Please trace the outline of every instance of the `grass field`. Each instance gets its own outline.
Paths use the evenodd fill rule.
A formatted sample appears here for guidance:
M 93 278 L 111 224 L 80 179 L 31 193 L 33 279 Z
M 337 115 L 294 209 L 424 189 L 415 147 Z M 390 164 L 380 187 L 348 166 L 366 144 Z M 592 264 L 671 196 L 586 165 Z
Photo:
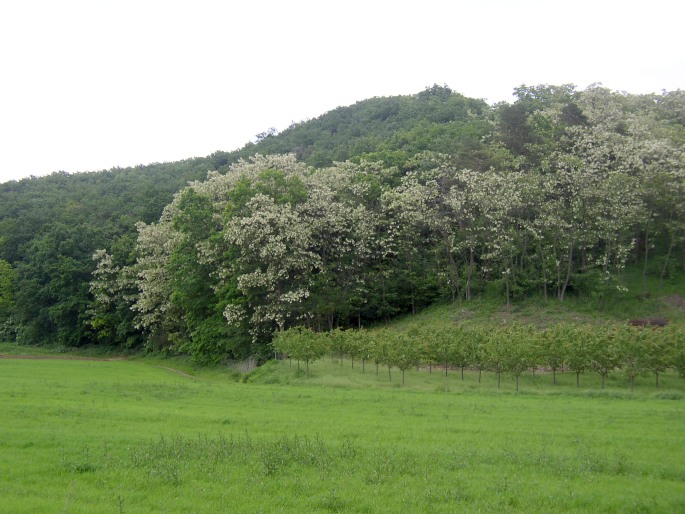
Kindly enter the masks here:
M 374 367 L 326 359 L 313 363 L 311 380 L 286 361 L 272 363 L 246 376 L 246 383 L 236 382 L 236 374 L 219 369 L 193 371 L 172 360 L 63 360 L 0 358 L 0 487 L 0 512 L 136 513 L 157 512 L 685 512 L 685 380 L 667 374 L 658 390 L 646 376 L 632 393 L 619 376 L 602 391 L 593 375 L 582 376 L 580 390 L 570 374 L 561 375 L 561 384 L 554 388 L 548 375 L 527 376 L 517 394 L 510 378 L 497 390 L 494 375 L 486 373 L 479 385 L 476 373 L 467 373 L 463 382 L 457 372 L 409 371 L 404 388 L 398 373 L 390 382 L 385 368 L 376 376 Z M 14 346 L 3 345 L 0 353 L 10 353 Z

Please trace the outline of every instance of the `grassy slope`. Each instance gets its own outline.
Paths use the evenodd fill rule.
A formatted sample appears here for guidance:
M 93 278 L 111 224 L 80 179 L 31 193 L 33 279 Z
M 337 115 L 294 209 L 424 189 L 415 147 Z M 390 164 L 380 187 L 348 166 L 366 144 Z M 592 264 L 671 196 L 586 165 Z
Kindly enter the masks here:
M 651 277 L 646 284 L 646 294 L 643 293 L 641 270 L 633 268 L 628 270 L 622 279 L 628 291 L 602 301 L 590 295 L 579 297 L 569 296 L 563 303 L 551 297 L 545 301 L 541 295 L 523 299 L 515 299 L 508 310 L 504 305 L 503 292 L 491 290 L 470 302 L 459 302 L 454 304 L 433 306 L 414 316 L 408 316 L 397 320 L 390 324 L 389 329 L 404 330 L 415 328 L 423 328 L 466 321 L 486 325 L 493 324 L 498 325 L 516 320 L 522 323 L 543 327 L 560 322 L 599 324 L 625 322 L 631 319 L 651 317 L 662 317 L 677 325 L 685 325 L 685 271 L 661 282 Z

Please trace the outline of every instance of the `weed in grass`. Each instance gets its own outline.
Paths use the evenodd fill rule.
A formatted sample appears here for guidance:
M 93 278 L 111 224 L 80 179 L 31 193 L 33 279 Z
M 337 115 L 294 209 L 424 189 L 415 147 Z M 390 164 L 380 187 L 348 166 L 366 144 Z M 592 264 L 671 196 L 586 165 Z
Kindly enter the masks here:
M 321 497 L 316 503 L 318 507 L 328 512 L 349 512 L 352 505 L 351 502 L 341 497 L 335 489 L 333 489 Z
M 653 395 L 654 399 L 669 400 L 681 400 L 685 397 L 682 393 L 678 392 L 668 391 L 663 391 L 665 392 L 660 392 Z

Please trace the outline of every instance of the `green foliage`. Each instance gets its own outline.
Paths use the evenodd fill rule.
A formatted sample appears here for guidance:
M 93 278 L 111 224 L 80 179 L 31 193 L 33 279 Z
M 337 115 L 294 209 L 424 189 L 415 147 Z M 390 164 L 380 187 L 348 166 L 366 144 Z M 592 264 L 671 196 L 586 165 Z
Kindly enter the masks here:
M 391 344 L 388 360 L 402 372 L 402 384 L 405 385 L 405 372 L 414 366 L 418 366 L 420 362 L 420 347 L 415 338 L 398 332 L 395 336 Z
M 453 155 L 464 166 L 486 169 L 489 164 L 484 155 L 482 140 L 491 132 L 491 125 L 485 120 L 490 107 L 481 100 L 471 99 L 453 92 L 448 87 L 434 86 L 416 95 L 368 99 L 347 107 L 340 107 L 315 119 L 295 124 L 273 137 L 266 137 L 226 156 L 232 162 L 258 154 L 281 154 L 294 153 L 299 160 L 317 168 L 348 160 L 359 162 L 363 159 L 382 162 L 387 166 L 405 167 L 413 156 L 424 151 L 430 151 Z
M 568 347 L 567 352 L 567 362 L 568 368 L 576 374 L 576 386 L 580 387 L 580 375 L 590 369 L 592 365 L 592 356 L 590 342 L 590 335 L 587 331 L 577 327 L 569 327 L 569 332 L 566 334 Z
M 4 320 L 9 314 L 13 305 L 14 290 L 15 284 L 15 272 L 8 262 L 0 259 L 0 321 Z
M 342 331 L 337 329 L 327 334 L 318 334 L 300 327 L 278 333 L 274 344 L 275 350 L 305 361 L 300 351 L 310 345 L 319 345 L 319 340 L 325 341 L 316 349 L 331 352 L 342 360 L 343 354 L 351 358 L 372 359 L 377 365 L 386 365 L 390 381 L 393 366 L 401 371 L 405 384 L 405 372 L 414 367 L 429 366 L 431 374 L 433 362 L 444 366 L 446 377 L 449 367 L 461 368 L 461 378 L 463 382 L 466 369 L 478 371 L 480 384 L 482 371 L 488 370 L 496 373 L 498 390 L 501 386 L 503 374 L 510 374 L 515 380 L 517 392 L 524 373 L 531 371 L 534 377 L 537 370 L 551 371 L 553 384 L 557 385 L 557 371 L 566 369 L 574 372 L 576 388 L 580 388 L 580 375 L 591 370 L 596 371 L 601 379 L 601 390 L 612 372 L 623 371 L 632 390 L 636 378 L 649 371 L 653 372 L 659 388 L 659 375 L 670 369 L 682 366 L 682 350 L 683 328 L 679 326 L 653 329 L 628 327 L 620 324 L 584 326 L 561 323 L 541 329 L 514 321 L 497 327 L 468 324 L 436 330 L 403 329 L 352 330 Z
M 645 351 L 649 346 L 650 333 L 642 328 L 630 328 L 627 332 L 628 337 L 621 338 L 620 344 L 620 350 L 622 368 L 630 384 L 632 390 L 636 378 L 644 374 L 648 371 L 647 362 L 647 352 Z
M 605 380 L 609 374 L 621 365 L 620 342 L 624 336 L 622 327 L 610 326 L 612 327 L 590 327 L 584 331 L 589 341 L 589 350 L 591 361 L 591 366 L 601 377 L 602 388 L 604 388 Z
M 275 350 L 299 361 L 305 361 L 307 370 L 307 376 L 310 376 L 309 363 L 319 359 L 326 353 L 327 349 L 326 339 L 322 334 L 318 334 L 307 328 L 300 326 L 277 332 L 274 337 L 272 344 Z
M 0 186 L 0 260 L 11 268 L 13 297 L 7 301 L 7 286 L 0 285 L 0 317 L 22 343 L 141 347 L 186 353 L 199 361 L 215 362 L 248 354 L 263 356 L 274 333 L 303 323 L 319 331 L 365 326 L 416 313 L 439 301 L 472 302 L 478 297 L 491 297 L 510 308 L 537 294 L 560 301 L 581 300 L 606 313 L 628 299 L 637 288 L 625 272 L 630 264 L 643 270 L 638 288 L 645 297 L 655 277 L 662 289 L 679 278 L 685 239 L 685 188 L 681 94 L 629 95 L 594 86 L 578 92 L 572 85 L 519 86 L 514 103 L 491 106 L 436 85 L 415 95 L 365 100 L 279 132 L 269 130 L 241 150 L 176 163 L 71 176 L 62 173 Z M 445 367 L 488 366 L 520 376 L 526 364 L 512 347 L 501 353 L 498 338 L 526 339 L 526 328 L 484 333 L 460 327 L 452 336 L 437 333 L 424 349 L 427 359 L 445 361 Z M 577 378 L 591 368 L 607 379 L 614 363 L 591 358 L 597 347 L 607 344 L 582 330 L 577 334 L 584 346 L 562 357 L 551 333 L 529 340 L 556 373 L 560 357 L 578 364 Z M 355 345 L 339 348 L 340 353 L 359 359 Z M 658 377 L 662 365 L 654 362 L 648 367 Z
M 107 323 L 107 336 L 99 335 L 88 322 L 93 305 L 89 292 L 90 273 L 95 270 L 92 256 L 97 249 L 107 247 L 116 260 L 115 266 L 131 264 L 116 248 L 126 246 L 135 236 L 135 222 L 141 220 L 150 222 L 158 218 L 173 194 L 190 181 L 204 178 L 211 159 L 193 159 L 170 164 L 160 164 L 92 173 L 77 174 L 55 173 L 46 177 L 27 179 L 0 184 L 0 258 L 10 263 L 16 271 L 16 295 L 12 315 L 17 325 L 19 340 L 32 344 L 51 344 L 58 340 L 61 344 L 82 345 L 103 341 L 109 344 L 131 345 L 135 335 L 130 317 L 126 320 L 121 310 L 117 320 Z M 124 322 L 128 324 L 127 328 L 116 328 Z

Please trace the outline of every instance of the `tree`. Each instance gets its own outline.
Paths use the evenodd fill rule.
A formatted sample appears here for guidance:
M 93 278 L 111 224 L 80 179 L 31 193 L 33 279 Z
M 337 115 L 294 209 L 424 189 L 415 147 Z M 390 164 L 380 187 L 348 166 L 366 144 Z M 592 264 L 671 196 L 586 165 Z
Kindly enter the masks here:
M 305 362 L 307 371 L 307 376 L 310 377 L 309 363 L 317 360 L 325 354 L 327 348 L 324 337 L 305 327 L 297 326 L 286 330 L 277 332 L 274 337 L 273 346 L 278 352 L 286 353 L 299 361 L 301 360 Z
M 168 335 L 177 330 L 178 320 L 170 314 L 171 296 L 173 292 L 171 276 L 168 265 L 172 251 L 182 235 L 178 233 L 168 221 L 149 225 L 142 223 L 138 223 L 138 238 L 136 247 L 138 255 L 135 264 L 131 266 L 130 273 L 136 277 L 135 286 L 138 292 L 132 307 L 135 314 L 135 327 L 144 330 L 149 334 L 148 341 L 148 346 L 155 349 L 168 348 L 170 344 Z
M 397 333 L 392 339 L 390 351 L 390 360 L 395 366 L 401 370 L 402 374 L 402 385 L 405 385 L 405 371 L 416 365 L 420 362 L 420 351 L 419 346 L 415 338 L 403 333 Z
M 115 260 L 122 259 L 123 263 L 127 263 L 126 257 L 110 255 L 105 249 L 99 249 L 93 255 L 93 260 L 96 264 L 89 286 L 93 299 L 87 312 L 89 324 L 93 330 L 99 343 L 110 345 L 122 345 L 128 348 L 139 347 L 143 341 L 141 334 L 135 329 L 134 320 L 134 314 L 131 308 L 136 296 L 135 278 L 130 272 L 130 268 L 116 264 Z M 134 242 L 131 241 L 123 247 L 130 249 Z
M 659 375 L 664 372 L 673 365 L 676 349 L 674 333 L 673 329 L 668 327 L 644 327 L 645 336 L 644 345 L 645 343 L 644 354 L 645 368 L 654 374 L 656 387 L 659 388 Z
M 629 382 L 632 391 L 634 388 L 635 379 L 648 371 L 646 355 L 647 341 L 649 334 L 649 329 L 642 327 L 627 327 L 621 340 L 620 345 L 621 366 Z
M 673 365 L 678 372 L 680 376 L 685 378 L 685 331 L 677 328 L 672 328 L 668 333 L 671 339 L 671 344 L 673 348 Z
M 531 326 L 525 327 L 519 325 L 515 325 L 504 330 L 503 336 L 507 339 L 502 352 L 503 356 L 502 368 L 512 374 L 516 381 L 516 391 L 519 391 L 519 386 L 520 376 L 534 365 L 534 350 L 536 346 L 536 335 Z
M 432 351 L 431 352 L 437 362 L 443 363 L 445 376 L 447 376 L 448 371 L 451 360 L 452 348 L 451 346 L 452 340 L 449 328 L 444 327 L 430 334 L 428 338 L 431 342 L 430 347 Z
M 489 331 L 484 342 L 485 356 L 488 367 L 497 373 L 497 387 L 500 388 L 502 374 L 505 368 L 508 346 L 509 342 L 505 333 L 501 328 Z
M 17 339 L 26 344 L 57 344 L 65 346 L 81 346 L 93 342 L 94 338 L 88 321 L 89 293 L 89 282 L 94 266 L 92 253 L 103 237 L 93 225 L 69 225 L 56 221 L 45 233 L 34 238 L 27 249 L 28 255 L 16 266 L 15 311 L 18 327 Z
M 464 380 L 464 369 L 472 363 L 474 359 L 474 339 L 471 331 L 465 330 L 461 327 L 457 327 L 449 334 L 450 338 L 448 344 L 449 360 L 451 364 L 461 369 L 461 379 Z
M 620 357 L 619 348 L 622 331 L 616 327 L 612 326 L 608 327 L 592 327 L 584 330 L 589 346 L 588 350 L 590 354 L 591 366 L 601 377 L 601 388 L 604 389 L 605 385 L 605 380 L 611 372 L 620 365 Z
M 15 273 L 11 265 L 7 261 L 0 259 L 0 320 L 6 319 L 9 316 L 13 303 Z
M 238 275 L 237 280 L 239 290 L 251 300 L 253 311 L 252 322 L 257 325 L 262 324 L 271 325 L 283 330 L 291 320 L 297 320 L 303 313 L 302 306 L 308 297 L 312 270 L 319 266 L 318 256 L 310 250 L 311 244 L 310 228 L 302 223 L 294 206 L 289 204 L 279 205 L 273 198 L 259 193 L 247 203 L 249 214 L 229 221 L 226 231 L 226 241 L 237 249 L 234 265 Z
M 16 337 L 14 324 L 12 322 L 11 315 L 14 303 L 14 286 L 16 278 L 14 269 L 7 261 L 0 259 L 0 340 L 8 339 L 13 339 Z
M 391 369 L 394 364 L 392 353 L 392 340 L 390 334 L 386 331 L 379 331 L 374 334 L 371 347 L 373 355 L 373 359 L 376 366 L 376 375 L 378 375 L 379 364 L 386 365 L 388 369 L 388 377 L 391 382 Z
M 469 343 L 468 347 L 470 351 L 469 360 L 478 371 L 478 382 L 481 383 L 482 371 L 487 369 L 489 364 L 488 345 L 488 334 L 486 330 L 481 327 L 473 327 L 468 330 Z
M 579 380 L 580 374 L 590 369 L 592 361 L 591 349 L 589 343 L 588 336 L 584 331 L 570 325 L 567 335 L 567 362 L 569 369 L 576 374 L 576 386 L 579 387 Z
M 569 346 L 566 339 L 569 333 L 570 327 L 566 325 L 558 324 L 541 331 L 539 341 L 541 357 L 541 363 L 551 369 L 553 373 L 553 384 L 556 385 L 556 372 L 563 367 L 566 362 Z
M 355 354 L 362 362 L 362 372 L 365 372 L 365 363 L 373 358 L 373 337 L 365 329 L 361 328 L 356 330 L 348 331 L 347 335 L 352 340 L 348 343 L 354 350 Z
M 354 363 L 355 359 L 362 359 L 362 368 L 364 368 L 364 363 L 368 356 L 368 350 L 365 348 L 366 344 L 366 339 L 365 335 L 362 331 L 362 328 L 357 330 L 348 330 L 345 332 L 344 345 L 345 352 L 351 360 L 351 367 L 354 368 Z
M 328 342 L 327 345 L 332 357 L 337 356 L 339 357 L 341 367 L 343 363 L 343 359 L 347 349 L 347 333 L 339 328 L 336 328 L 326 333 Z

